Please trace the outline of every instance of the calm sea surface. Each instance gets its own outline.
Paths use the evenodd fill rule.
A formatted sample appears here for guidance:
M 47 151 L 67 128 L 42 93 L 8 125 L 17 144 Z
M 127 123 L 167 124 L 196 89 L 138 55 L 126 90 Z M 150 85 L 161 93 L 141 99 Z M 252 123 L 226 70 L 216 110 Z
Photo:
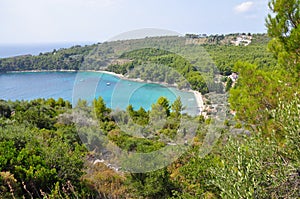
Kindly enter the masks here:
M 0 44 L 0 58 L 12 57 L 15 56 L 31 54 L 32 55 L 37 55 L 40 53 L 51 52 L 55 49 L 57 50 L 61 48 L 68 48 L 75 45 L 85 45 L 95 43 L 93 42 L 74 42 L 70 43 L 52 43 L 46 44 L 48 43 L 32 44 Z
M 107 106 L 116 109 L 118 108 L 124 110 L 129 104 L 133 105 L 134 109 L 139 109 L 141 106 L 147 110 L 151 109 L 151 104 L 155 103 L 160 96 L 163 96 L 167 98 L 172 102 L 179 96 L 186 107 L 186 112 L 193 115 L 197 114 L 197 105 L 195 97 L 193 93 L 180 91 L 174 88 L 169 88 L 161 85 L 136 82 L 127 80 L 123 80 L 113 75 L 96 72 L 25 72 L 21 73 L 12 73 L 0 74 L 0 99 L 11 100 L 29 100 L 39 98 L 52 98 L 56 99 L 61 98 L 71 101 L 74 106 L 79 98 L 88 100 L 90 102 L 95 98 L 101 96 L 104 100 Z

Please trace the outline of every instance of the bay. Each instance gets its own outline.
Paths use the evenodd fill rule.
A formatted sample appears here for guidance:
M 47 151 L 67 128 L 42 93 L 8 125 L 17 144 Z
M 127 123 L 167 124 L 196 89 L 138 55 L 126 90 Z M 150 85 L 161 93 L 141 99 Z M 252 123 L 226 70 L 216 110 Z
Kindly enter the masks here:
M 125 110 L 130 103 L 134 108 L 136 110 L 142 107 L 147 110 L 151 109 L 151 105 L 156 102 L 159 97 L 164 96 L 172 103 L 177 97 L 181 98 L 183 104 L 186 108 L 185 112 L 194 115 L 198 114 L 197 102 L 194 93 L 182 91 L 172 87 L 167 87 L 163 85 L 159 84 L 146 83 L 133 81 L 122 79 L 114 75 L 98 72 L 22 72 L 18 73 L 10 73 L 0 74 L 0 99 L 9 100 L 30 100 L 38 98 L 52 98 L 56 99 L 61 98 L 72 102 L 73 106 L 77 103 L 78 99 L 86 99 L 89 103 L 95 98 L 102 97 L 109 108 Z

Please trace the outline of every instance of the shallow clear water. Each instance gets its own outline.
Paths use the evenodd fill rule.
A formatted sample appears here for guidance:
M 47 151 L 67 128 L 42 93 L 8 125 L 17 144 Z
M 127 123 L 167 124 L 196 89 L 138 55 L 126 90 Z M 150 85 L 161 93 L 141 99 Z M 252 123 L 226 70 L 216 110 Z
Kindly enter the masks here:
M 24 72 L 22 73 L 12 73 L 0 74 L 0 99 L 11 100 L 29 100 L 39 98 L 52 98 L 56 99 L 61 98 L 68 100 L 74 105 L 79 99 L 85 99 L 90 102 L 95 98 L 101 96 L 104 100 L 107 106 L 116 109 L 120 109 L 124 110 L 129 104 L 133 105 L 134 109 L 138 109 L 142 107 L 148 110 L 150 109 L 152 104 L 156 102 L 159 97 L 163 96 L 169 99 L 171 103 L 180 95 L 182 102 L 186 108 L 186 112 L 192 115 L 197 114 L 197 105 L 195 97 L 193 93 L 180 91 L 174 88 L 170 88 L 157 84 L 153 84 L 143 83 L 120 79 L 116 76 L 111 75 L 98 72 Z

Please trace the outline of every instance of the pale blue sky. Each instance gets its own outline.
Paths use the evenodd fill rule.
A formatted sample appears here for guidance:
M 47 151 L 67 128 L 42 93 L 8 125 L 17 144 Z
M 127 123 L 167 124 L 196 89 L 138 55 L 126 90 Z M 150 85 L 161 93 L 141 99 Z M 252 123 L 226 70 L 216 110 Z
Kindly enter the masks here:
M 223 34 L 237 32 L 246 32 L 259 33 L 266 32 L 265 24 L 265 18 L 268 12 L 267 4 L 268 0 L 171 0 L 62 0 L 0 0 L 0 43 L 6 43 L 71 42 L 87 41 L 100 42 L 105 41 L 121 33 L 137 29 L 150 28 L 166 29 L 178 32 L 182 34 L 189 33 Z

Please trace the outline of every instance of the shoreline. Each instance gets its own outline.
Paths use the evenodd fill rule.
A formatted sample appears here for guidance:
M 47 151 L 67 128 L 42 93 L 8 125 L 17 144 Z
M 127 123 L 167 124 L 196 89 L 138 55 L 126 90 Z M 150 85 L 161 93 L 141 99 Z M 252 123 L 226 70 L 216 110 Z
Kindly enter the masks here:
M 124 75 L 115 73 L 115 72 L 106 71 L 102 70 L 79 70 L 76 72 L 94 72 L 107 74 L 111 75 L 116 76 L 122 79 L 124 78 Z
M 168 87 L 172 87 L 177 89 L 181 91 L 193 93 L 196 101 L 198 111 L 199 111 L 198 115 L 202 115 L 204 108 L 204 103 L 202 94 L 198 91 L 193 90 L 189 89 L 178 89 L 176 85 L 174 84 L 172 84 L 172 85 L 165 82 L 155 82 L 148 80 L 143 80 L 139 78 L 130 78 L 125 76 L 121 74 L 118 74 L 114 72 L 109 71 L 105 71 L 97 70 L 99 71 L 93 70 L 86 70 L 84 71 L 93 72 L 97 72 L 111 75 L 116 76 L 123 80 L 125 80 L 142 83 L 153 84 L 157 84 L 162 85 Z
M 202 113 L 204 109 L 204 104 L 202 94 L 198 91 L 194 91 L 194 90 L 190 92 L 193 92 L 196 100 L 197 106 L 197 107 L 199 110 L 199 115 L 202 115 Z
M 86 70 L 84 71 L 91 72 L 95 72 L 102 73 L 106 74 L 113 75 L 120 78 L 120 79 L 125 80 L 142 83 L 151 84 L 156 84 L 163 85 L 163 86 L 175 88 L 181 91 L 192 93 L 193 93 L 196 101 L 197 107 L 196 107 L 199 112 L 198 115 L 202 115 L 204 109 L 204 105 L 203 98 L 202 94 L 198 91 L 193 90 L 189 89 L 178 89 L 177 86 L 173 84 L 169 84 L 165 82 L 155 82 L 148 80 L 143 80 L 139 78 L 131 78 L 124 76 L 124 75 L 109 71 L 101 70 Z
M 139 78 L 130 78 L 125 76 L 121 74 L 118 74 L 114 72 L 102 70 L 26 70 L 22 71 L 9 71 L 5 73 L 15 73 L 34 72 L 78 72 L 94 72 L 112 75 L 117 77 L 123 80 L 125 80 L 142 83 L 152 84 L 156 84 L 163 85 L 163 86 L 175 88 L 182 91 L 187 92 L 193 93 L 194 95 L 199 113 L 198 115 L 201 115 L 204 109 L 204 106 L 202 94 L 198 91 L 193 90 L 189 89 L 178 89 L 176 85 L 177 84 L 169 84 L 165 82 L 155 82 L 148 80 L 143 80 Z
M 126 80 L 135 82 L 151 84 L 155 84 L 164 85 L 162 86 L 177 88 L 177 85 L 175 84 L 169 84 L 165 82 L 157 82 L 149 80 L 143 80 L 139 78 L 132 78 L 125 76 L 124 75 L 109 71 L 101 70 L 85 70 L 83 71 L 78 71 L 81 72 L 95 72 L 107 74 L 115 76 L 123 80 Z M 180 90 L 188 92 L 189 92 L 193 90 L 185 89 L 177 89 Z

